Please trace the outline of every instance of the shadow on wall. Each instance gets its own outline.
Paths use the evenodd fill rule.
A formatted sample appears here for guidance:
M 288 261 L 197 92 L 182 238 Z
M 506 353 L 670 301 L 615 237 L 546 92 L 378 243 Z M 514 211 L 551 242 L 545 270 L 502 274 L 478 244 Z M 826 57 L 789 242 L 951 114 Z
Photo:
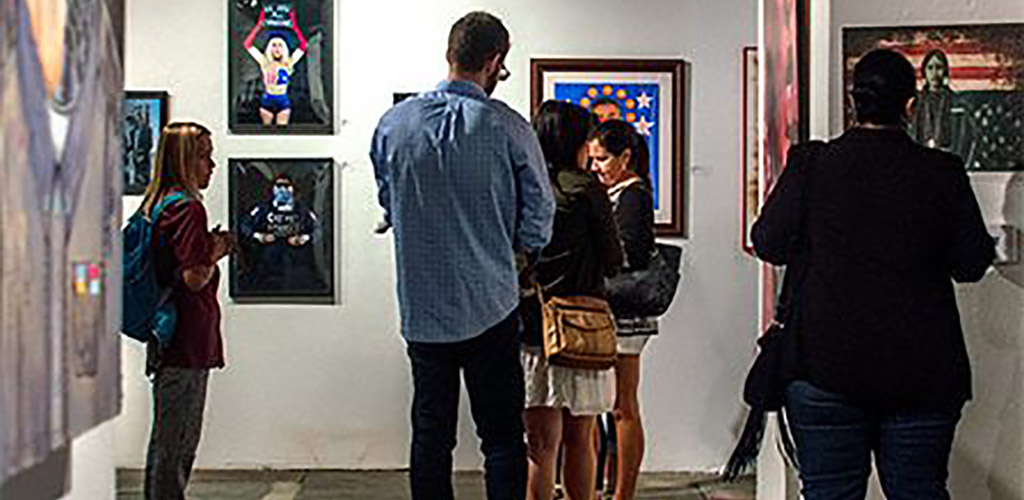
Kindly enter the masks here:
M 958 287 L 958 298 L 974 375 L 974 399 L 966 408 L 958 432 L 951 459 L 950 485 L 952 497 L 976 500 L 1024 500 L 1024 424 L 1024 259 L 1013 264 L 996 266 L 979 284 Z M 1024 173 L 1016 173 L 1007 184 L 1003 204 L 1003 223 L 1016 228 L 1019 237 L 1024 225 Z

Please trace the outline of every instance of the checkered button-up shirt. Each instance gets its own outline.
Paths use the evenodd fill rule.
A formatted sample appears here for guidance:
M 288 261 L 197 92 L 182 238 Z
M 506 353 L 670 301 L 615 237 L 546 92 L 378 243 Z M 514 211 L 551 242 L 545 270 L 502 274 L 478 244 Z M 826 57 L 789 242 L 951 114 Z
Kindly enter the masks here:
M 528 122 L 505 104 L 489 98 L 477 84 L 463 81 L 444 81 L 437 89 L 403 101 L 382 116 L 374 135 L 370 155 L 375 169 L 380 204 L 394 227 L 398 294 L 404 339 L 412 342 L 449 343 L 471 339 L 507 317 L 518 305 L 519 291 L 515 261 L 516 250 L 539 250 L 549 242 L 555 207 L 541 146 Z

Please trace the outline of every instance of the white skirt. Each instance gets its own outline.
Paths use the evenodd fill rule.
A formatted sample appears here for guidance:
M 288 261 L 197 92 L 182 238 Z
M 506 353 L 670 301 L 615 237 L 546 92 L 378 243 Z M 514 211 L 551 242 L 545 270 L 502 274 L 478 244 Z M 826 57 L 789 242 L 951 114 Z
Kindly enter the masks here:
M 614 369 L 598 370 L 579 369 L 553 365 L 549 365 L 541 349 L 536 347 L 524 347 L 521 356 L 525 378 L 526 408 L 538 407 L 565 408 L 574 416 L 600 415 L 611 411 L 614 407 L 616 387 Z
M 617 346 L 619 355 L 628 356 L 637 356 L 641 354 L 652 335 L 636 334 L 638 335 L 622 336 L 617 337 Z

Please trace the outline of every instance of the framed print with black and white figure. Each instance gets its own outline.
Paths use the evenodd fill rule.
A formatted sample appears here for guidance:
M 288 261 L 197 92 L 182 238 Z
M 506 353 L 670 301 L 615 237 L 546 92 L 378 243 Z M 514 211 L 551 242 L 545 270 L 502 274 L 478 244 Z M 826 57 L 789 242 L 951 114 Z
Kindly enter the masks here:
M 230 225 L 240 244 L 240 253 L 231 257 L 230 274 L 230 295 L 237 302 L 332 304 L 336 302 L 335 286 L 334 203 L 334 159 L 231 159 L 229 181 Z
M 143 195 L 149 183 L 162 129 L 168 122 L 169 94 L 162 91 L 127 91 L 122 108 L 123 183 L 125 195 Z
M 686 134 L 685 125 L 685 62 L 677 59 L 535 59 L 531 62 L 532 108 L 535 113 L 543 100 L 554 99 L 574 103 L 590 110 L 602 121 L 618 119 L 631 123 L 645 139 L 650 153 L 650 175 L 654 199 L 656 233 L 663 236 L 686 236 L 686 217 L 684 151 Z
M 334 132 L 332 0 L 229 0 L 228 56 L 229 60 L 229 129 L 236 134 L 330 134 Z

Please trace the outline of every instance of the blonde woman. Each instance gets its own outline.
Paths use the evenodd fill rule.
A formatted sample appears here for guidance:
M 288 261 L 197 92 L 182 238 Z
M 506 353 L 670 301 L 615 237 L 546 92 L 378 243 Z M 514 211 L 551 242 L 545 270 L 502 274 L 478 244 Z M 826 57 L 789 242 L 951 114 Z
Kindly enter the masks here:
M 181 194 L 182 200 L 164 209 L 155 223 L 152 241 L 159 285 L 172 289 L 171 300 L 179 313 L 173 339 L 163 348 L 151 344 L 147 354 L 147 365 L 152 371 L 154 417 L 147 458 L 145 488 L 145 499 L 150 500 L 183 499 L 200 437 L 209 370 L 224 367 L 218 298 L 219 271 L 216 263 L 232 251 L 236 244 L 232 236 L 220 230 L 209 230 L 201 192 L 209 186 L 215 166 L 211 156 L 213 149 L 210 131 L 204 126 L 194 123 L 174 123 L 163 128 L 151 182 L 147 188 L 141 210 L 148 214 L 167 196 Z
M 299 42 L 299 48 L 292 54 L 286 41 L 280 36 L 271 35 L 264 52 L 254 47 L 254 41 L 265 24 L 265 11 L 261 10 L 258 21 L 244 42 L 244 47 L 259 65 L 263 76 L 264 92 L 260 102 L 260 112 L 261 120 L 264 125 L 288 125 L 290 118 L 292 105 L 288 93 L 288 88 L 295 66 L 304 55 L 307 47 L 307 42 L 298 26 L 295 11 L 290 12 L 291 27 Z

